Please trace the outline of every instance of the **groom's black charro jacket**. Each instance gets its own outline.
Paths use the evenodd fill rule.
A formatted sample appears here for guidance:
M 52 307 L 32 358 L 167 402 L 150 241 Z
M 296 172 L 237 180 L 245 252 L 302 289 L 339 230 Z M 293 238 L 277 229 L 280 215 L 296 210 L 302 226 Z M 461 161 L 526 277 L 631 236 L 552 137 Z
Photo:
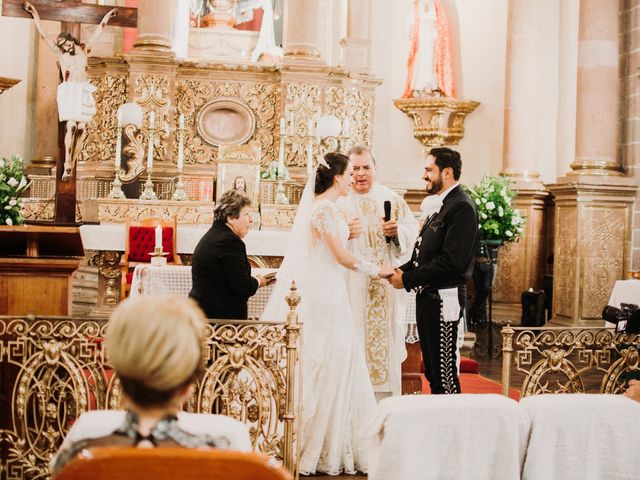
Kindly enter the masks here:
M 432 292 L 440 289 L 456 287 L 464 284 L 471 275 L 473 267 L 473 253 L 477 236 L 478 224 L 475 206 L 469 196 L 458 185 L 449 192 L 444 199 L 440 211 L 426 220 L 417 240 L 411 260 L 400 267 L 404 273 L 402 277 L 404 286 L 407 291 Z

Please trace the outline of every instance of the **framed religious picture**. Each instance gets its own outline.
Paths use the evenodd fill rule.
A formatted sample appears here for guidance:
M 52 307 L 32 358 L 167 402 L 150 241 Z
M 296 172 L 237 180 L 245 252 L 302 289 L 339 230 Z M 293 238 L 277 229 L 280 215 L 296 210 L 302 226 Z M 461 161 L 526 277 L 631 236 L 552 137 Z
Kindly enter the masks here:
M 256 207 L 259 202 L 260 162 L 260 148 L 246 145 L 236 146 L 220 146 L 217 168 L 216 191 L 216 200 L 219 200 L 223 193 L 231 189 L 239 190 L 245 193 L 252 201 Z

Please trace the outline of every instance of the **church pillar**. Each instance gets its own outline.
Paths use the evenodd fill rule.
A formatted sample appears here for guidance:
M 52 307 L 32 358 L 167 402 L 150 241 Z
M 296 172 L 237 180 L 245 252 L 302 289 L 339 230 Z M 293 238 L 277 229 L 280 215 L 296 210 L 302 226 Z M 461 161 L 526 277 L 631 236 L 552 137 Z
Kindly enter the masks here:
M 576 139 L 575 158 L 567 175 L 548 187 L 555 199 L 553 322 L 563 325 L 601 325 L 601 309 L 606 305 L 615 281 L 624 278 L 630 265 L 631 239 L 631 216 L 636 187 L 634 180 L 624 175 L 618 151 L 619 120 L 618 116 L 619 84 L 618 60 L 619 52 L 619 3 L 605 0 L 580 0 L 578 69 L 576 113 Z
M 347 19 L 347 36 L 340 41 L 340 45 L 343 49 L 344 55 L 344 65 L 345 69 L 351 72 L 362 74 L 368 74 L 370 69 L 370 51 L 371 41 L 370 34 L 371 12 L 370 0 L 348 0 Z
M 138 8 L 138 12 L 137 37 L 132 54 L 140 53 L 146 51 L 151 51 L 155 54 L 162 53 L 171 53 L 174 16 L 174 0 L 140 0 Z
M 536 122 L 537 98 L 530 93 L 536 89 L 537 42 L 536 33 L 537 23 L 535 2 L 531 0 L 514 0 L 509 2 L 506 75 L 504 145 L 502 174 L 512 178 L 514 182 L 513 188 L 519 193 L 514 204 L 527 219 L 523 236 L 519 242 L 505 245 L 500 252 L 499 263 L 493 297 L 495 301 L 510 304 L 512 314 L 518 313 L 521 293 L 530 288 L 540 289 L 545 262 L 545 200 L 548 194 L 539 178 L 538 167 L 538 150 L 536 146 Z
M 292 1 L 290 0 L 285 2 L 284 22 L 283 31 L 284 64 L 324 64 L 318 49 L 319 33 L 319 2 L 316 0 L 298 0 Z

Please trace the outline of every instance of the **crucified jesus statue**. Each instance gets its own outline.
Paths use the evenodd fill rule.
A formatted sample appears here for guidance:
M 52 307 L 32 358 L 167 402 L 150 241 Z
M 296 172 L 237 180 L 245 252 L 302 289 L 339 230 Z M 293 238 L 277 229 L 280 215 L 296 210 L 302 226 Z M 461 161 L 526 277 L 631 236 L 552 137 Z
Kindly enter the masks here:
M 64 171 L 62 175 L 62 181 L 66 181 L 72 176 L 76 158 L 81 148 L 86 132 L 86 126 L 96 111 L 93 93 L 96 89 L 89 81 L 87 73 L 87 59 L 93 45 L 101 35 L 108 21 L 117 14 L 117 9 L 112 9 L 106 13 L 93 34 L 86 44 L 82 44 L 68 32 L 61 32 L 54 43 L 43 30 L 38 12 L 30 2 L 26 1 L 22 4 L 24 9 L 33 16 L 36 26 L 41 37 L 45 42 L 57 55 L 61 78 L 57 91 L 57 101 L 59 121 L 66 122 L 64 142 L 65 149 L 64 158 Z

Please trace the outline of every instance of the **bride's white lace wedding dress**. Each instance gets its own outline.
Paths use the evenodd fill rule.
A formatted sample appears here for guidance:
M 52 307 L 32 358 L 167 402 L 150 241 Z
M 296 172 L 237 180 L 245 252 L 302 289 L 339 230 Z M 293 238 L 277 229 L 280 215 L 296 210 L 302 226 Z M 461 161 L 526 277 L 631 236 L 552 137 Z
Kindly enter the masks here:
M 317 200 L 312 204 L 310 221 L 320 236 L 312 241 L 306 272 L 301 273 L 302 299 L 299 310 L 303 326 L 302 369 L 302 408 L 300 473 L 306 474 L 318 471 L 334 475 L 344 472 L 366 471 L 367 461 L 361 438 L 361 433 L 374 414 L 376 402 L 366 365 L 362 341 L 356 329 L 347 292 L 346 269 L 338 263 L 326 241 L 326 235 L 339 238 L 345 246 L 349 235 L 349 229 L 334 203 L 328 200 Z

